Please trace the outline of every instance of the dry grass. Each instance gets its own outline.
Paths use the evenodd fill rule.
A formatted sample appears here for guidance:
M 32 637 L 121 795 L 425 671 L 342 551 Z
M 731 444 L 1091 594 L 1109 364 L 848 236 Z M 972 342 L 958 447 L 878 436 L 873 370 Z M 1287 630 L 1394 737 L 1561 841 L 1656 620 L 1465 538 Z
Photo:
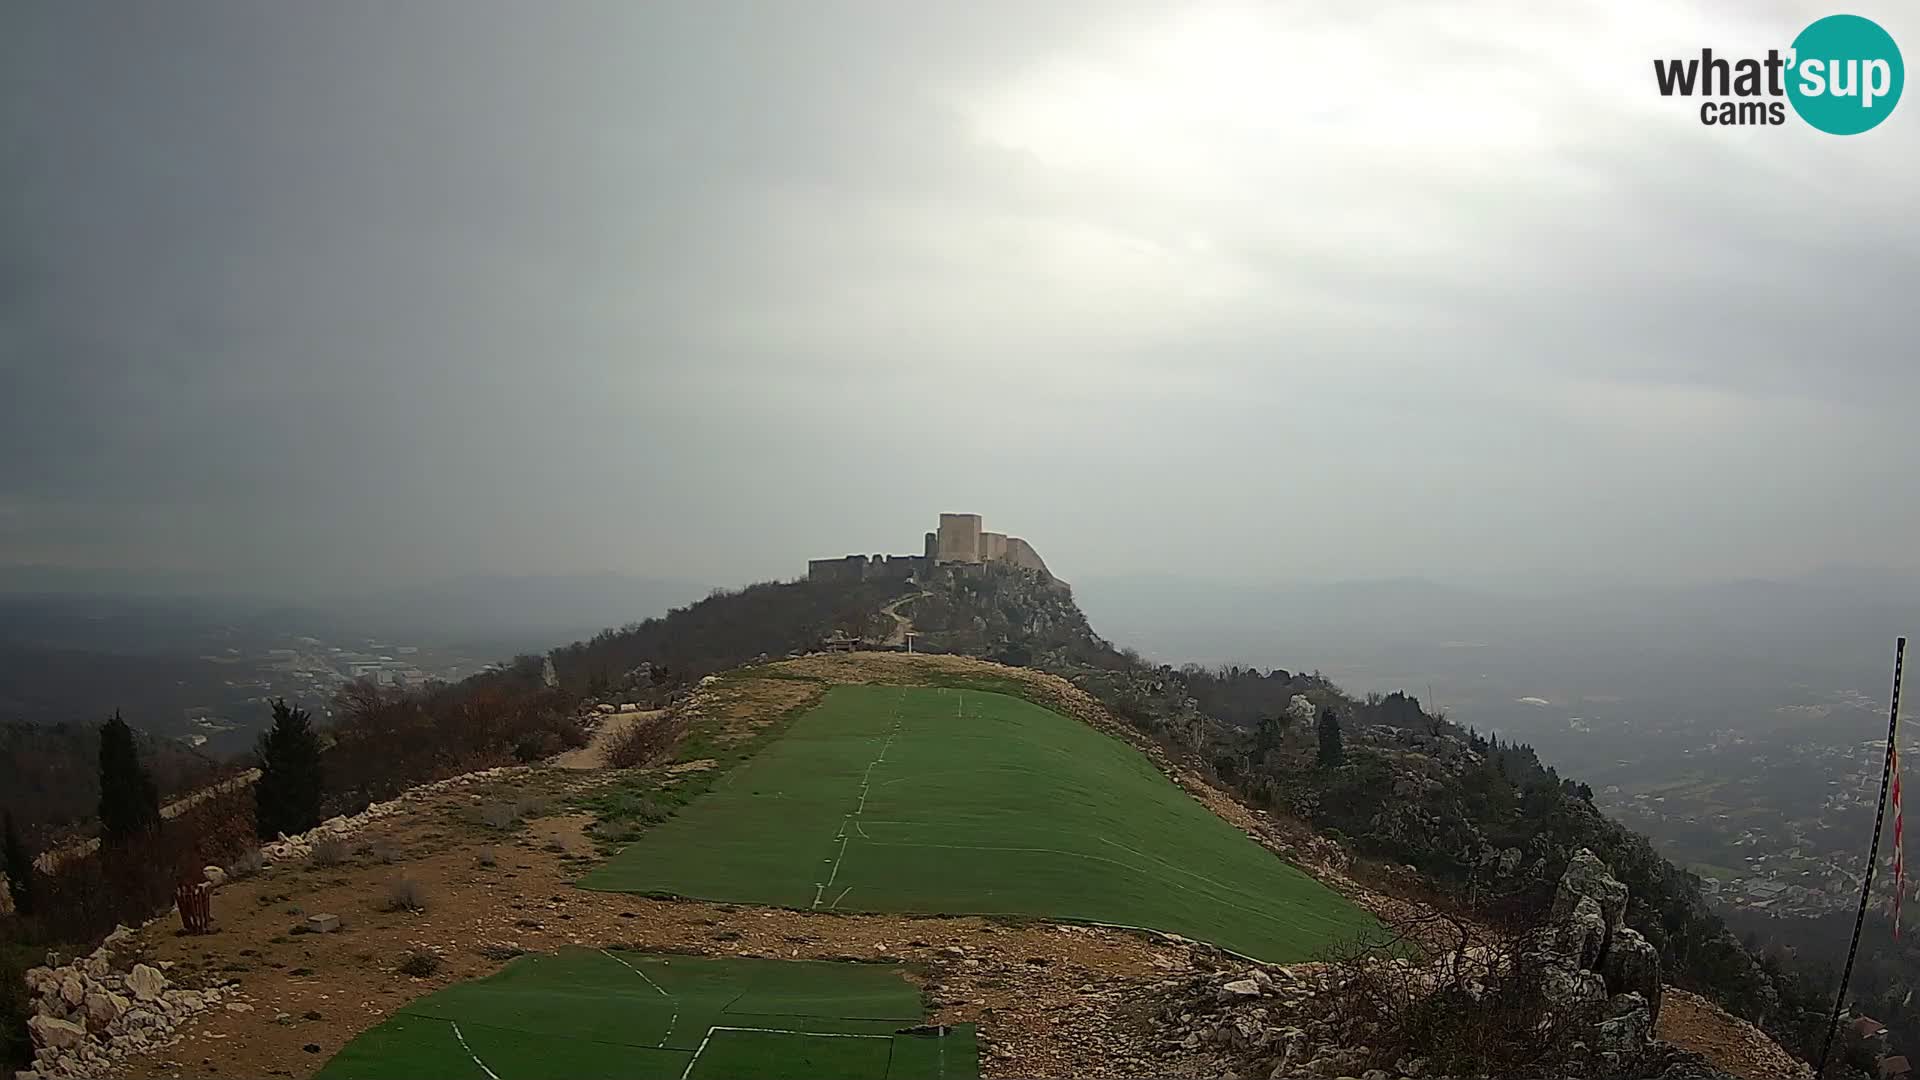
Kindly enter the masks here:
M 748 678 L 727 679 L 716 686 L 703 689 L 695 699 L 694 708 L 700 716 L 719 722 L 720 728 L 715 739 L 724 746 L 750 740 L 762 729 L 783 716 L 816 703 L 825 694 L 823 683 L 789 678 Z
M 347 861 L 354 853 L 354 846 L 344 839 L 327 835 L 313 844 L 309 858 L 313 865 L 320 867 L 335 867 Z
M 264 858 L 258 848 L 250 847 L 239 854 L 226 868 L 226 873 L 229 880 L 243 880 L 261 871 L 265 864 Z
M 401 877 L 388 882 L 385 909 L 389 911 L 419 912 L 425 910 L 427 903 L 426 890 L 420 882 L 410 877 Z
M 439 971 L 442 963 L 440 956 L 436 953 L 425 949 L 415 949 L 410 951 L 397 967 L 399 973 L 414 977 L 430 977 Z

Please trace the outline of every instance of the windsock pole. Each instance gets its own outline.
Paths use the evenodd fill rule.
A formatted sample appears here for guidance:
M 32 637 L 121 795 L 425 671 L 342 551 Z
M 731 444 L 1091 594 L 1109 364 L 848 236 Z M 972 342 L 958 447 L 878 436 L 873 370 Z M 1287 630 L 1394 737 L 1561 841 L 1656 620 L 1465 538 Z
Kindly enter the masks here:
M 1824 1077 L 1835 1034 L 1846 999 L 1861 933 L 1870 900 L 1877 859 L 1877 851 L 1884 821 L 1887 799 L 1897 748 L 1896 741 L 1904 655 L 1906 637 L 1897 638 L 1889 720 L 1888 742 L 1883 767 L 1883 775 L 1872 843 L 1869 851 L 1858 911 L 1850 945 L 1823 1044 L 1815 1075 Z

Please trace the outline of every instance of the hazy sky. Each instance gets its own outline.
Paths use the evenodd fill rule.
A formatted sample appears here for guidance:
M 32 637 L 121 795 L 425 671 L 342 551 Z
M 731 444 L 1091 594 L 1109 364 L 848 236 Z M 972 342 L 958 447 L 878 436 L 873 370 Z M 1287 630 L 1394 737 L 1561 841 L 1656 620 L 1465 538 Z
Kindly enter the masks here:
M 1823 4 L 1622 2 L 1165 4 L 921 3 L 38 2 L 0 13 L 0 562 L 174 568 L 301 583 L 596 569 L 731 582 L 799 573 L 809 555 L 915 550 L 938 510 L 967 510 L 1032 541 L 1066 579 L 1167 569 L 1274 580 L 1391 576 L 1696 578 L 1793 573 L 1826 563 L 1920 566 L 1916 351 L 1920 95 L 1871 134 L 1839 139 L 1805 127 L 1703 128 L 1695 105 L 1655 93 L 1651 58 L 1785 48 Z M 1906 2 L 1850 5 L 1877 19 L 1920 60 L 1920 20 Z

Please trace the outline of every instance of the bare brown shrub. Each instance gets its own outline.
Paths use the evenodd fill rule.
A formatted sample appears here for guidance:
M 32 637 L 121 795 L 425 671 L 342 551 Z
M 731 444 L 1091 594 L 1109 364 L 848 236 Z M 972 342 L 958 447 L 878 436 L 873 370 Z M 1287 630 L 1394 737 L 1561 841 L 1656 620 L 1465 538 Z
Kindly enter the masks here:
M 1451 914 L 1431 912 L 1388 919 L 1388 938 L 1349 942 L 1325 951 L 1329 977 L 1322 998 L 1341 1044 L 1368 1047 L 1386 1068 L 1404 1057 L 1425 1057 L 1438 1072 L 1496 1075 L 1560 1075 L 1559 1067 L 1579 1057 L 1599 1018 L 1600 1007 L 1576 1008 L 1552 1002 L 1546 992 L 1549 969 L 1542 928 L 1510 924 L 1491 930 L 1475 929 Z M 1419 948 L 1429 960 L 1411 960 Z
M 386 910 L 393 911 L 419 912 L 425 909 L 427 901 L 426 891 L 423 885 L 415 879 L 404 877 L 391 880 L 387 885 Z
M 688 729 L 685 717 L 671 714 L 649 720 L 637 720 L 606 745 L 606 763 L 613 768 L 632 768 L 645 766 L 665 756 Z
M 417 948 L 409 951 L 396 968 L 403 974 L 415 977 L 428 977 L 434 974 L 440 969 L 442 962 L 439 955 L 429 950 Z
M 333 836 L 325 836 L 315 841 L 312 845 L 309 857 L 312 864 L 317 867 L 332 867 L 340 865 L 353 856 L 354 846 L 344 839 Z
M 242 880 L 260 872 L 264 867 L 264 858 L 258 848 L 249 846 L 228 863 L 226 870 L 227 876 L 233 880 Z

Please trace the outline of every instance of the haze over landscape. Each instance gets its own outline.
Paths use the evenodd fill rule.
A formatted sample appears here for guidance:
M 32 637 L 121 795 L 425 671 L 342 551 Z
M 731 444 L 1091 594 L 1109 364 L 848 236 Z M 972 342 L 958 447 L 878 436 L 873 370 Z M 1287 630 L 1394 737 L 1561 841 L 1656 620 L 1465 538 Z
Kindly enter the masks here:
M 1912 124 L 1847 141 L 1799 128 L 1706 130 L 1651 89 L 1645 59 L 1701 47 L 1763 50 L 1823 11 L 1812 4 L 1502 4 L 1459 22 L 1421 5 L 819 5 L 716 9 L 705 5 L 297 7 L 25 5 L 0 43 L 0 181 L 10 193 L 0 254 L 0 562 L 167 571 L 278 594 L 489 573 L 621 572 L 728 584 L 790 574 L 796 556 L 912 542 L 930 505 L 1017 522 L 1078 578 L 1196 568 L 1240 583 L 1420 577 L 1458 583 L 1679 582 L 1800 575 L 1831 564 L 1919 571 L 1920 508 L 1896 496 L 1920 462 L 1903 420 L 1920 382 L 1902 347 L 1918 222 L 1895 213 L 1920 154 Z
M 251 6 L 196 0 L 162 5 L 14 4 L 0 19 L 0 600 L 0 732 L 35 850 L 96 831 L 95 728 L 118 709 L 138 731 L 168 798 L 251 761 L 278 698 L 311 709 L 343 778 L 326 811 L 346 817 L 427 781 L 591 751 L 603 708 L 685 724 L 623 768 L 735 766 L 761 749 L 713 751 L 698 688 L 829 646 L 953 654 L 1065 680 L 1152 750 L 1248 806 L 1482 902 L 1488 864 L 1536 902 L 1584 844 L 1628 880 L 1669 973 L 1805 1057 L 1786 979 L 1765 1008 L 1746 965 L 1797 963 L 1820 999 L 1856 902 L 1881 776 L 1894 637 L 1920 629 L 1911 296 L 1920 285 L 1916 103 L 1868 134 L 1836 139 L 1807 125 L 1711 127 L 1648 78 L 1654 57 L 1765 55 L 1831 9 L 1796 2 L 1348 3 L 359 3 Z M 1002 770 L 1086 737 L 1079 711 L 970 668 L 887 671 L 925 714 L 1031 725 L 1035 746 L 917 746 L 927 759 L 972 752 Z M 905 706 L 824 689 L 856 677 L 800 659 L 781 677 L 820 683 L 812 722 L 855 741 L 825 768 L 821 821 Z M 648 778 L 628 803 L 553 787 L 605 858 L 695 801 Z M 1473 844 L 1345 814 L 1384 763 L 1431 753 L 1445 783 L 1393 774 L 1394 805 L 1465 816 Z M 683 879 L 738 884 L 741 902 L 808 892 L 815 867 L 700 864 L 713 822 L 688 812 L 666 829 L 692 852 Z M 1869 944 L 1861 999 L 1920 1055 L 1919 952 Z M 957 511 L 1028 542 L 1045 566 L 947 553 L 930 527 Z M 1272 860 L 1200 812 L 1220 866 L 1265 875 Z M 1359 766 L 1308 745 L 1320 714 L 1337 714 Z M 855 553 L 910 557 L 832 577 L 807 562 Z M 403 713 L 457 747 L 385 744 Z M 1920 26 L 1899 4 L 1855 8 L 1911 42 Z M 963 705 L 971 691 L 1025 696 L 1035 712 Z M 1697 882 L 1646 869 L 1624 828 Z M 1522 834 L 1511 813 L 1603 829 Z M 1022 780 L 995 794 L 1010 808 L 1045 803 Z M 1179 829 L 1157 822 L 1139 833 L 1177 853 Z M 1752 960 L 1712 952 L 1727 928 Z M 775 769 L 795 741 L 739 767 Z

